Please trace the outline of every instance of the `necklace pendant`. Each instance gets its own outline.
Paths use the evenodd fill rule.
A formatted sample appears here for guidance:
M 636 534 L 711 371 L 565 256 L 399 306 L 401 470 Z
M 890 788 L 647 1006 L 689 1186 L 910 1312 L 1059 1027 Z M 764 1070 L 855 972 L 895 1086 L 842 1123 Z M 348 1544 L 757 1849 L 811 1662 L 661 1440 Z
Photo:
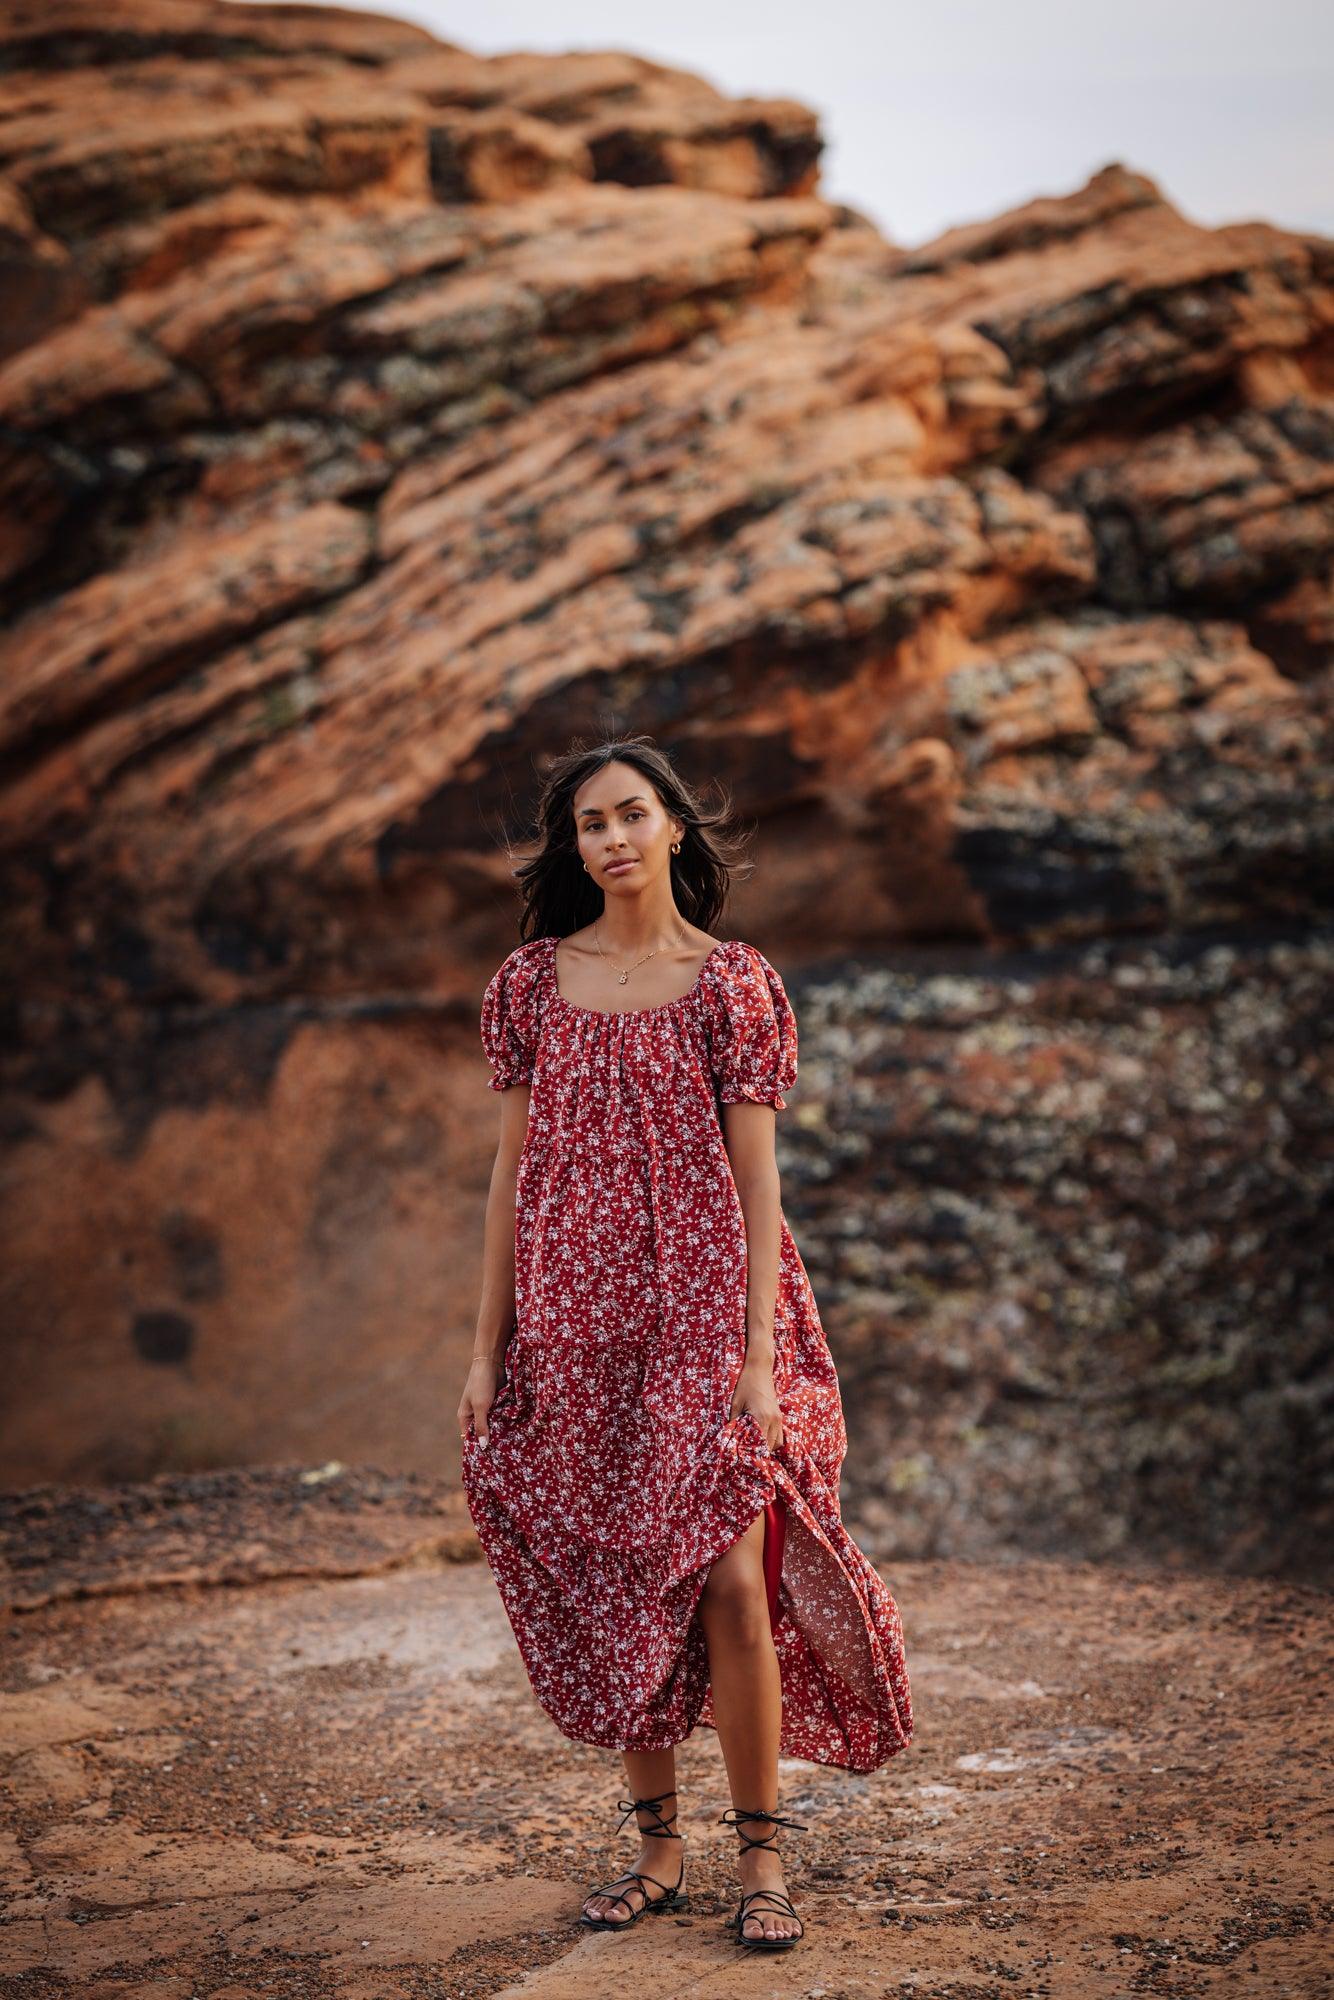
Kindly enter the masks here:
M 621 972 L 619 976 L 619 984 L 626 985 L 628 978 L 628 972 Z

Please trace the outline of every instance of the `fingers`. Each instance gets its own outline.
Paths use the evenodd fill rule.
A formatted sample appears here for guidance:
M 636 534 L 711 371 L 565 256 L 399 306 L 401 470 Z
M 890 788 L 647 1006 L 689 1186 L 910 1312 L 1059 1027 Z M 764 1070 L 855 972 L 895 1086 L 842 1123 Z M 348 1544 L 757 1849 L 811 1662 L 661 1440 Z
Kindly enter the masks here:
M 757 1417 L 756 1420 L 768 1446 L 772 1449 L 777 1449 L 783 1444 L 785 1436 L 785 1427 L 781 1418 L 773 1419 L 761 1419 Z M 729 1415 L 729 1421 L 734 1421 L 748 1412 L 744 1409 L 732 1410 Z
M 762 1419 L 757 1416 L 756 1420 L 770 1449 L 778 1449 L 785 1442 L 785 1425 L 781 1417 Z M 747 1413 L 745 1406 L 730 1408 L 728 1421 L 733 1422 Z
M 474 1430 L 479 1442 L 484 1444 L 487 1440 L 487 1416 L 471 1406 L 464 1406 L 456 1413 L 461 1426 L 460 1435 L 461 1444 L 466 1439 L 470 1424 Z

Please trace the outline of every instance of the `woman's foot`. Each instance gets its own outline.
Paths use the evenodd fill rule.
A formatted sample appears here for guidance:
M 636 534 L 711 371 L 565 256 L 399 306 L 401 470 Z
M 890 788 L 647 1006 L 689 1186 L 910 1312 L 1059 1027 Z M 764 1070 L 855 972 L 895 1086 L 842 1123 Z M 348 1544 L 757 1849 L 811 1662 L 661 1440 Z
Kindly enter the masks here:
M 631 1922 L 647 1904 L 657 1904 L 680 1892 L 684 1871 L 683 1838 L 676 1831 L 676 1794 L 674 1790 L 649 1797 L 624 1799 L 618 1802 L 624 1810 L 621 1826 L 633 1815 L 641 1833 L 641 1848 L 633 1867 L 585 1899 L 582 1910 L 583 1918 L 615 1924 Z M 631 1879 L 636 1873 L 648 1878 L 646 1886 Z
M 739 1942 L 775 1949 L 791 1948 L 804 1934 L 804 1924 L 787 1896 L 777 1845 L 780 1826 L 789 1826 L 801 1831 L 807 1830 L 803 1824 L 772 1811 L 731 1807 L 722 1815 L 722 1823 L 735 1826 L 742 1842 L 739 1863 L 743 1894 L 732 1923 Z
M 683 1879 L 683 1860 L 680 1842 L 661 1837 L 642 1836 L 640 1851 L 631 1869 L 607 1889 L 595 1892 L 585 1900 L 582 1913 L 592 1919 L 618 1923 L 629 1921 L 645 1905 L 645 1890 L 630 1878 L 632 1872 L 651 1878 L 647 1884 L 647 1901 L 656 1902 L 675 1886 L 679 1888 Z
M 756 1846 L 745 1850 L 739 1857 L 738 1867 L 743 1896 L 759 1890 L 774 1891 L 787 1898 L 782 1864 L 775 1847 Z M 802 1933 L 802 1922 L 785 1913 L 768 1896 L 760 1895 L 748 1908 L 741 1930 L 743 1940 L 753 1940 L 761 1937 L 780 1938 L 798 1938 Z

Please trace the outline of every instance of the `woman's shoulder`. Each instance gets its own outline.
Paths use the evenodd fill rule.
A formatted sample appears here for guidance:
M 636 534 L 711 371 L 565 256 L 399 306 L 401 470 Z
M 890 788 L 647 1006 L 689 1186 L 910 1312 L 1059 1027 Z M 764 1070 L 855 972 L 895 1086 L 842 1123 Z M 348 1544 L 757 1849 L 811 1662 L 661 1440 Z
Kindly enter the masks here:
M 552 935 L 542 935 L 522 942 L 515 946 L 498 965 L 489 982 L 489 986 L 510 996 L 524 994 L 540 987 L 541 977 L 557 939 Z
M 731 938 L 722 942 L 713 948 L 706 963 L 706 970 L 722 977 L 725 981 L 738 979 L 754 981 L 758 977 L 766 980 L 771 975 L 777 979 L 776 970 L 759 947 L 742 938 Z
M 556 934 L 544 934 L 522 941 L 511 950 L 501 964 L 501 970 L 504 966 L 529 964 L 538 960 L 543 953 L 551 949 L 558 941 Z
M 487 983 L 481 1003 L 480 1023 L 483 1045 L 495 1071 L 492 1087 L 499 1089 L 512 1082 L 530 1082 L 541 1015 L 544 965 L 542 951 L 550 940 L 539 938 L 523 941 L 506 956 Z
M 699 983 L 702 995 L 710 1012 L 722 1020 L 756 1012 L 790 1014 L 792 1009 L 781 975 L 762 950 L 747 939 L 732 938 L 715 947 L 706 962 Z
M 553 938 L 543 936 L 523 941 L 514 947 L 498 965 L 487 983 L 483 1007 L 532 1011 L 540 996 Z
M 714 1076 L 722 1104 L 751 1099 L 785 1109 L 785 1092 L 795 1084 L 797 1073 L 797 1028 L 795 1016 L 779 974 L 759 948 L 744 939 L 731 939 L 713 953 L 704 999 Z

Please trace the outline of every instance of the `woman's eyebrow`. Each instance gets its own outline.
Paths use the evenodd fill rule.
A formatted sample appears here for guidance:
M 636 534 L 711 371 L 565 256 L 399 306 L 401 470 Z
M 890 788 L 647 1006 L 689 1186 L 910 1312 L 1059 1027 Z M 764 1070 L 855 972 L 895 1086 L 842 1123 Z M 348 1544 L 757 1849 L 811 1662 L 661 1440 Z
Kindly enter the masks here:
M 632 795 L 631 797 L 620 801 L 614 809 L 618 810 L 632 803 L 638 802 L 647 803 L 641 795 Z M 599 813 L 604 809 L 595 806 L 580 809 L 580 816 Z

